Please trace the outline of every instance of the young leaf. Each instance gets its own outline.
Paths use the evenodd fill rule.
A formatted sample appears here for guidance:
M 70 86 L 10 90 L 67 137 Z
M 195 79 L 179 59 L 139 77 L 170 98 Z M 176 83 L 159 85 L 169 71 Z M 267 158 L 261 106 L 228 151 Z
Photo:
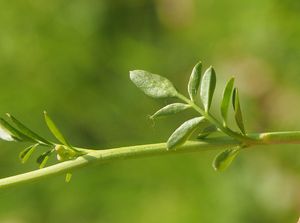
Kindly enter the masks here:
M 200 90 L 200 94 L 205 111 L 208 112 L 210 108 L 214 92 L 216 85 L 216 75 L 214 69 L 211 67 L 210 66 L 205 72 L 202 78 L 201 86 Z
M 151 97 L 158 98 L 175 97 L 179 94 L 175 88 L 171 82 L 167 79 L 163 77 L 156 74 L 153 74 L 149 72 L 141 70 L 133 70 L 135 71 L 130 71 L 130 77 L 131 81 L 147 95 Z
M 234 149 L 229 149 L 225 150 L 218 154 L 214 160 L 213 164 L 213 168 L 217 171 L 223 171 L 229 167 L 232 162 L 238 154 L 240 150 L 240 148 L 232 148 Z
M 190 108 L 190 105 L 181 103 L 172 103 L 174 104 L 170 104 L 162 108 L 155 113 L 149 118 L 153 119 L 159 117 L 171 115 L 176 114 L 189 108 Z
M 48 160 L 50 155 L 52 152 L 52 150 L 48 150 L 50 151 L 47 151 L 38 157 L 36 161 L 39 165 L 40 170 L 41 169 L 44 168 L 44 167 L 46 164 Z
M 197 63 L 193 69 L 189 80 L 188 87 L 188 92 L 191 100 L 194 101 L 195 101 L 196 97 L 199 87 L 201 79 L 201 75 L 202 63 L 200 62 L 198 63 Z
M 44 115 L 45 121 L 48 127 L 51 132 L 56 138 L 58 140 L 63 144 L 68 146 L 71 147 L 71 146 L 66 140 L 62 134 L 56 126 L 52 120 L 48 115 L 46 111 L 44 111 Z
M 200 125 L 201 123 L 206 122 L 206 119 L 203 117 L 196 117 L 185 122 L 178 128 L 174 131 L 174 132 L 169 138 L 167 142 L 167 149 L 173 149 L 185 143 L 185 142 Z
M 231 78 L 227 83 L 223 93 L 223 97 L 221 105 L 221 113 L 223 120 L 224 126 L 228 125 L 227 124 L 227 116 L 230 102 L 233 90 L 234 82 L 234 78 Z
M 209 125 L 209 126 L 201 130 L 201 131 L 197 137 L 197 139 L 203 139 L 207 137 L 211 134 L 219 130 L 215 127 L 217 126 L 211 125 Z
M 72 177 L 72 173 L 67 173 L 65 178 L 65 182 L 68 183 L 70 182 Z
M 19 157 L 22 163 L 28 162 L 27 161 L 35 150 L 38 145 L 39 144 L 34 144 L 36 145 L 32 145 L 28 147 L 22 151 L 20 152 Z
M 233 101 L 232 99 L 233 103 L 233 106 L 235 114 L 235 119 L 238 126 L 242 133 L 243 134 L 245 135 L 246 134 L 244 126 L 242 114 L 240 105 L 239 98 L 238 90 L 236 87 L 233 92 Z
M 36 142 L 42 143 L 48 145 L 52 145 L 52 143 L 40 136 L 36 133 L 31 130 L 18 120 L 13 116 L 12 115 L 7 113 L 7 115 L 11 120 L 18 128 L 21 133 L 31 139 L 35 141 Z

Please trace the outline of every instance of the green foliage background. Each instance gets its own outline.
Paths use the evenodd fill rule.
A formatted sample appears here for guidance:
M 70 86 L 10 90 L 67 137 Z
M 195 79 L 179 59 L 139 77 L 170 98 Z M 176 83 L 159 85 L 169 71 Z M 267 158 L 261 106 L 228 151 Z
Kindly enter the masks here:
M 300 122 L 299 112 L 300 78 L 299 72 L 300 48 L 300 1 L 263 0 L 243 1 L 233 0 L 225 1 L 203 0 L 157 0 L 97 1 L 93 0 L 53 1 L 1 1 L 0 6 L 0 113 L 10 112 L 36 130 L 51 138 L 42 119 L 42 111 L 46 109 L 74 145 L 103 149 L 117 146 L 158 142 L 164 141 L 178 125 L 189 117 L 188 113 L 181 116 L 157 121 L 155 127 L 146 117 L 168 102 L 164 100 L 158 101 L 146 97 L 129 81 L 128 70 L 143 69 L 166 76 L 174 82 L 180 91 L 186 93 L 186 84 L 193 66 L 201 59 L 206 67 L 213 64 L 219 78 L 217 95 L 213 107 L 216 112 L 222 86 L 231 75 L 236 76 L 248 131 L 299 130 Z M 229 170 L 221 174 L 214 172 L 210 165 L 215 153 L 210 152 L 195 154 L 150 158 L 120 162 L 87 168 L 74 173 L 72 182 L 65 185 L 63 176 L 51 178 L 37 183 L 0 191 L 0 219 L 1 223 L 68 222 L 144 223 L 165 222 L 179 223 L 186 222 L 238 223 L 267 222 L 296 222 L 300 212 L 300 157 L 299 146 L 278 146 L 274 147 L 252 149 L 242 153 Z M 22 166 L 16 156 L 26 145 L 0 142 L 0 176 L 3 177 L 35 169 L 35 162 Z

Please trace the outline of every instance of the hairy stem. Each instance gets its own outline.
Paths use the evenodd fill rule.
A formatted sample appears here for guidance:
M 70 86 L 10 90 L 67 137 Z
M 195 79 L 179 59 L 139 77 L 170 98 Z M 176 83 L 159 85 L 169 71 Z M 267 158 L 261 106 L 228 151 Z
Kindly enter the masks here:
M 100 164 L 106 162 L 126 159 L 144 157 L 159 155 L 163 155 L 181 153 L 198 152 L 212 150 L 226 149 L 241 145 L 241 142 L 230 137 L 226 136 L 227 137 L 217 137 L 200 141 L 189 141 L 176 149 L 172 150 L 166 150 L 166 143 L 149 144 L 145 145 L 122 147 L 104 150 L 91 150 L 79 149 L 87 152 L 87 154 L 76 159 L 64 162 L 41 169 L 10 177 L 0 179 L 0 189 L 23 184 L 26 183 L 39 180 L 51 176 L 67 173 L 76 169 L 93 164 Z M 294 132 L 276 132 L 272 133 L 250 134 L 249 137 L 255 139 L 252 143 L 248 144 L 248 148 L 251 146 L 260 145 L 283 144 L 300 144 L 300 131 Z

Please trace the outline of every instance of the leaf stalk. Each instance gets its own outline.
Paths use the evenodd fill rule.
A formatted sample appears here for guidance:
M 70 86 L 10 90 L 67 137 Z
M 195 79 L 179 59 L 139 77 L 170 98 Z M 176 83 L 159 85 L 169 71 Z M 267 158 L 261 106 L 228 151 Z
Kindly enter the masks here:
M 246 145 L 254 143 L 257 139 L 249 137 L 249 136 L 242 135 L 238 133 L 233 131 L 227 127 L 221 124 L 211 113 L 207 112 L 206 112 L 197 105 L 192 101 L 187 98 L 184 95 L 180 94 L 179 93 L 177 97 L 182 100 L 188 104 L 196 111 L 202 116 L 204 117 L 210 122 L 223 132 L 228 135 L 236 139 L 241 142 L 245 143 Z

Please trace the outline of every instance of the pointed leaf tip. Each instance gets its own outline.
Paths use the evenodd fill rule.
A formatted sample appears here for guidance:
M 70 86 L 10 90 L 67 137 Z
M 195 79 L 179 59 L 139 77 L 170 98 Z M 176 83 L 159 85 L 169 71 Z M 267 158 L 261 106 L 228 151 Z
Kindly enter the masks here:
M 201 79 L 202 62 L 198 62 L 194 67 L 191 74 L 188 85 L 188 92 L 191 100 L 194 101 L 196 100 L 197 93 L 200 85 Z
M 204 106 L 205 112 L 208 112 L 210 108 L 212 102 L 213 96 L 215 90 L 216 84 L 216 74 L 212 66 L 205 71 L 205 72 L 202 78 L 202 80 L 200 90 L 200 94 L 202 102 Z
M 158 98 L 175 97 L 179 94 L 171 82 L 167 79 L 159 75 L 155 74 L 142 70 L 132 70 L 134 71 L 130 71 L 130 78 L 133 83 L 141 90 L 147 95 L 154 98 Z
M 49 129 L 55 138 L 63 144 L 67 146 L 71 147 L 71 146 L 66 140 L 63 135 L 59 130 L 53 121 L 47 113 L 48 112 L 44 111 L 44 115 L 45 121 Z

